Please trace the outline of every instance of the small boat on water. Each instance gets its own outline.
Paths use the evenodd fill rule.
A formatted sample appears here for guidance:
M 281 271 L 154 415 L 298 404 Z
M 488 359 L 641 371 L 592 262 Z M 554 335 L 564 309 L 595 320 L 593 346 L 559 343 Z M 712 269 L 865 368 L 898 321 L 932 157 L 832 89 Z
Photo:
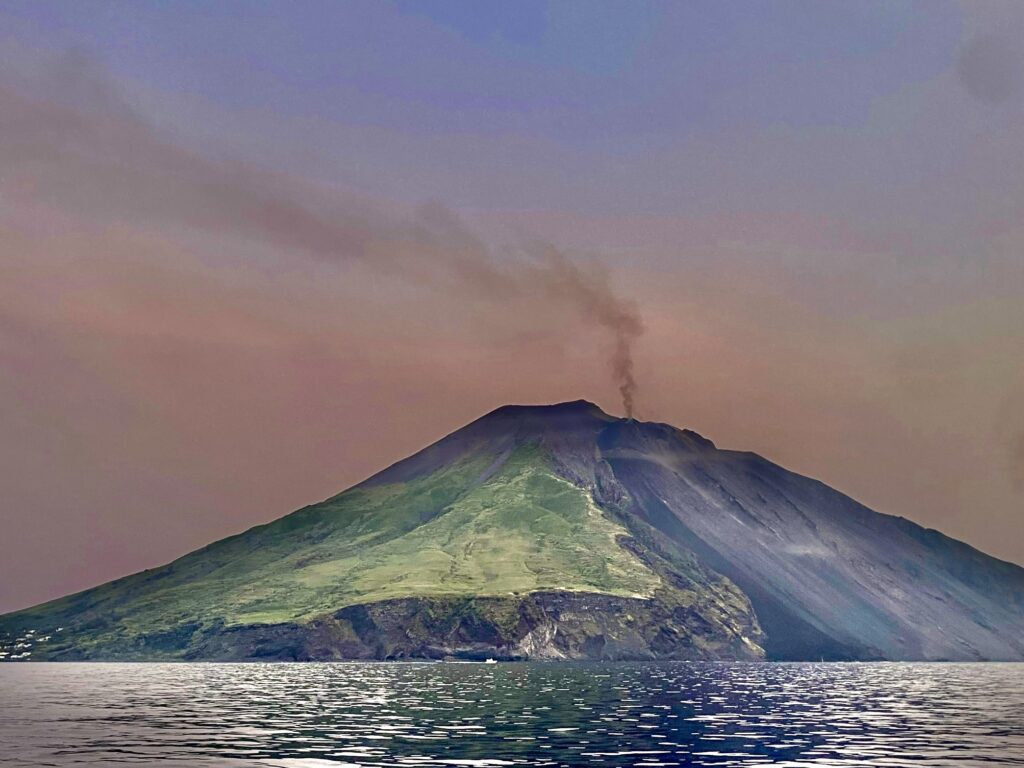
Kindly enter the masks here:
M 498 662 L 494 659 L 492 658 L 488 658 L 483 662 L 486 664 L 495 664 Z

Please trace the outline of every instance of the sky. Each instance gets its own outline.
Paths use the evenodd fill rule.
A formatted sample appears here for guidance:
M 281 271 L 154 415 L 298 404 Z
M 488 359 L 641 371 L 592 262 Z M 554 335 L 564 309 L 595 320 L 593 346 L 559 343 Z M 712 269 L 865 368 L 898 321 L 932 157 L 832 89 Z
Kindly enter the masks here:
M 774 1 L 649 2 L 430 0 L 386 2 L 8 2 L 0 8 L 0 610 L 14 610 L 154 565 L 331 495 L 503 404 L 588 399 L 622 415 L 624 386 L 637 417 L 692 428 L 724 447 L 753 451 L 846 492 L 869 506 L 943 531 L 998 557 L 1024 563 L 1024 53 L 1024 4 L 1016 2 Z

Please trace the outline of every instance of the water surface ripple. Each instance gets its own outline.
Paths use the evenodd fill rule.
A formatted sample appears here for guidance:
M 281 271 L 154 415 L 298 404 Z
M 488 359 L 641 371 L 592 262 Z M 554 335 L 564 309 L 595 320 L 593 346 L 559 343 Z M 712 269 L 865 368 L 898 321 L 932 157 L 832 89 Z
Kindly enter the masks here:
M 0 664 L 0 765 L 13 766 L 121 765 L 336 767 L 342 766 L 759 766 L 933 766 L 1024 765 L 1024 664 L 717 664 L 689 663 L 583 664 L 384 664 L 334 663 L 326 664 Z

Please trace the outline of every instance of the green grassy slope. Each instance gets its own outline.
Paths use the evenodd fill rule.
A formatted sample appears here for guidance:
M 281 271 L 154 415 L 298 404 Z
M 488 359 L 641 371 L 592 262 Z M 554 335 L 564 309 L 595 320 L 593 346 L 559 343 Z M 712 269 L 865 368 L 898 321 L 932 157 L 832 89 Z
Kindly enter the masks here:
M 398 597 L 458 595 L 512 595 L 542 590 L 585 591 L 624 596 L 649 596 L 657 589 L 662 579 L 617 541 L 628 532 L 597 509 L 588 494 L 554 474 L 537 448 L 521 447 L 492 472 L 496 457 L 475 455 L 417 480 L 357 488 L 266 525 L 211 545 L 170 564 L 3 618 L 0 627 L 49 629 L 73 623 L 79 643 L 89 636 L 101 643 L 193 625 L 302 622 L 346 606 Z

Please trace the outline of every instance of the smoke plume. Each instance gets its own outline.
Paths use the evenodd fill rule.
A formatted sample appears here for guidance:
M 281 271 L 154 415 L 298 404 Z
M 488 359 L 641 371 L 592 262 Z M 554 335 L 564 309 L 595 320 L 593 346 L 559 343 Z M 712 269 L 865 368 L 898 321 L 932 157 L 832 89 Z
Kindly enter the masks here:
M 507 302 L 525 298 L 540 298 L 571 309 L 586 322 L 594 325 L 606 333 L 610 341 L 609 366 L 627 417 L 632 417 L 637 389 L 634 371 L 633 345 L 645 330 L 640 312 L 634 303 L 618 295 L 613 286 L 607 268 L 600 262 L 575 258 L 550 244 L 533 244 L 523 249 L 523 254 L 507 253 L 498 258 L 488 246 L 472 234 L 453 213 L 435 203 L 423 206 L 419 213 L 418 249 L 431 255 L 431 263 L 442 265 L 459 282 L 493 301 Z
M 546 243 L 498 253 L 440 205 L 430 203 L 411 216 L 345 193 L 237 161 L 210 157 L 168 137 L 143 118 L 94 63 L 75 53 L 73 60 L 53 62 L 0 79 L 0 162 L 6 170 L 0 192 L 24 210 L 58 210 L 95 228 L 147 228 L 175 239 L 187 231 L 266 254 L 294 264 L 293 254 L 340 266 L 357 262 L 381 275 L 478 304 L 485 300 L 504 323 L 537 322 L 537 313 L 551 315 L 546 325 L 552 335 L 561 333 L 559 313 L 569 310 L 608 334 L 610 369 L 627 417 L 633 414 L 636 391 L 632 347 L 644 328 L 636 306 L 616 294 L 607 270 L 593 259 L 575 258 Z
M 595 264 L 586 269 L 563 253 L 552 248 L 547 248 L 543 274 L 547 280 L 547 288 L 556 296 L 572 302 L 586 318 L 595 322 L 612 336 L 613 346 L 610 359 L 611 371 L 620 394 L 625 415 L 631 419 L 633 415 L 637 386 L 634 374 L 633 345 L 644 329 L 641 315 L 635 305 L 617 295 L 611 285 L 607 271 L 602 265 Z

